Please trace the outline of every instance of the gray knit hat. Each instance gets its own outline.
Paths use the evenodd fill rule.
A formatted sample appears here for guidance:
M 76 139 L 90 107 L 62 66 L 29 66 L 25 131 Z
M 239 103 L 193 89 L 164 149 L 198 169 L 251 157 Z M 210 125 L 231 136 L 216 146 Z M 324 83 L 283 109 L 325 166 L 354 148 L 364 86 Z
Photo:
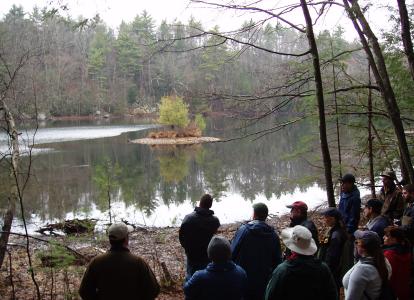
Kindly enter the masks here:
M 113 223 L 108 229 L 108 236 L 111 241 L 120 241 L 127 238 L 129 234 L 129 233 L 133 231 L 133 227 L 129 225 L 127 225 L 123 223 Z
M 209 243 L 207 250 L 208 258 L 214 262 L 225 262 L 231 259 L 231 249 L 229 241 L 224 237 L 219 235 L 215 235 L 217 236 L 213 236 Z

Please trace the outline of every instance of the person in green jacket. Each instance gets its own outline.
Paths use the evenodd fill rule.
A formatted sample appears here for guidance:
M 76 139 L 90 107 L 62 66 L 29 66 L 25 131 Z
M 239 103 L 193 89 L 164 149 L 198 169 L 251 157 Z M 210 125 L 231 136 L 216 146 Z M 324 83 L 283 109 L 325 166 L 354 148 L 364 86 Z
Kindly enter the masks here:
M 303 226 L 298 225 L 292 228 L 288 228 L 282 231 L 281 237 L 286 247 L 291 250 L 291 255 L 281 264 L 275 269 L 269 282 L 266 291 L 265 300 L 300 300 L 307 299 L 330 300 L 338 300 L 337 288 L 332 275 L 327 265 L 313 256 L 317 252 L 317 247 L 310 231 Z
M 160 291 L 159 285 L 151 269 L 143 259 L 131 253 L 128 248 L 129 232 L 133 229 L 123 223 L 115 223 L 110 226 L 108 230 L 108 235 L 111 246 L 110 250 L 104 254 L 98 256 L 93 259 L 88 266 L 83 277 L 79 291 L 80 297 L 84 300 L 112 300 L 116 299 L 129 300 L 135 299 L 146 300 L 154 300 Z

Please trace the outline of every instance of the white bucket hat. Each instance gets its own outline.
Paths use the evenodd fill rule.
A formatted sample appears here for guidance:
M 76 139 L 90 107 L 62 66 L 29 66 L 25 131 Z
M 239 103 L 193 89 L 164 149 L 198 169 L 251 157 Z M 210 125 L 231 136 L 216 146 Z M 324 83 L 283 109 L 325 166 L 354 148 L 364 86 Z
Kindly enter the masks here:
M 286 247 L 292 251 L 302 255 L 306 255 L 309 256 L 315 254 L 317 250 L 317 247 L 314 240 L 313 240 L 311 232 L 305 227 L 300 225 L 295 226 L 295 227 L 282 230 L 281 237 Z

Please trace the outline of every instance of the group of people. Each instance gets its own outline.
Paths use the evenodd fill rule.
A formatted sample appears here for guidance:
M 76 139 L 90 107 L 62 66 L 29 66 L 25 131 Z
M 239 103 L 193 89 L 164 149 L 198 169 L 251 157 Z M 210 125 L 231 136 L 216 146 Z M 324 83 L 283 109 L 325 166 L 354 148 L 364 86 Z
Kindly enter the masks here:
M 262 203 L 254 204 L 252 220 L 240 226 L 231 240 L 217 234 L 221 223 L 212 210 L 213 198 L 207 194 L 202 196 L 196 209 L 184 218 L 179 231 L 179 240 L 186 254 L 186 274 L 184 286 L 185 299 L 236 299 L 258 300 L 267 299 L 339 299 L 339 291 L 343 287 L 346 300 L 373 299 L 413 299 L 411 294 L 414 230 L 414 184 L 399 188 L 395 183 L 395 175 L 388 171 L 382 174 L 383 186 L 378 199 L 368 199 L 363 209 L 364 226 L 360 225 L 361 205 L 360 195 L 353 175 L 347 173 L 341 180 L 341 192 L 338 208 L 328 208 L 321 211 L 327 231 L 319 233 L 313 221 L 308 218 L 308 206 L 303 201 L 297 201 L 289 205 L 291 223 L 280 234 L 266 222 L 269 207 Z M 120 222 L 107 229 L 111 248 L 108 252 L 93 259 L 85 272 L 79 292 L 82 299 L 153 299 L 158 295 L 160 288 L 150 267 L 140 258 L 130 253 L 128 249 L 128 226 Z

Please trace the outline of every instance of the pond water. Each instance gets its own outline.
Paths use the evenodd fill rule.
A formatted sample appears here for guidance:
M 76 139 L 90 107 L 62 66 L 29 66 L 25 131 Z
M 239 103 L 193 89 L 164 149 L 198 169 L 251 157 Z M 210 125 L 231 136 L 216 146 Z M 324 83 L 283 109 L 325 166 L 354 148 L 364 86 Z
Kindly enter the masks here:
M 249 219 L 251 215 L 251 204 L 262 201 L 268 205 L 271 214 L 282 214 L 288 212 L 286 205 L 297 200 L 306 201 L 311 208 L 326 202 L 326 195 L 318 180 L 320 176 L 305 160 L 292 158 L 291 154 L 298 151 L 298 143 L 304 135 L 313 133 L 306 124 L 293 126 L 286 130 L 267 135 L 257 140 L 252 137 L 221 143 L 175 147 L 151 147 L 147 145 L 131 144 L 129 140 L 146 136 L 155 126 L 145 121 L 107 120 L 102 123 L 95 121 L 46 123 L 35 132 L 31 130 L 23 131 L 21 136 L 26 140 L 25 145 L 34 138 L 35 146 L 32 157 L 32 174 L 23 196 L 30 229 L 34 230 L 44 223 L 74 218 L 97 218 L 101 224 L 109 222 L 108 191 L 111 199 L 111 217 L 115 220 L 124 219 L 136 224 L 155 226 L 179 225 L 183 217 L 191 211 L 203 193 L 212 193 L 216 199 L 212 208 L 223 223 Z M 263 124 L 240 129 L 237 121 L 219 118 L 209 120 L 205 135 L 226 138 L 232 138 L 263 129 Z M 4 164 L 1 170 L 3 182 L 0 207 L 4 208 L 7 204 L 4 195 L 7 174 Z M 7 151 L 6 139 L 0 136 L 0 151 Z M 15 221 L 15 230 L 19 230 L 20 220 Z M 27 156 L 22 163 L 27 165 Z

